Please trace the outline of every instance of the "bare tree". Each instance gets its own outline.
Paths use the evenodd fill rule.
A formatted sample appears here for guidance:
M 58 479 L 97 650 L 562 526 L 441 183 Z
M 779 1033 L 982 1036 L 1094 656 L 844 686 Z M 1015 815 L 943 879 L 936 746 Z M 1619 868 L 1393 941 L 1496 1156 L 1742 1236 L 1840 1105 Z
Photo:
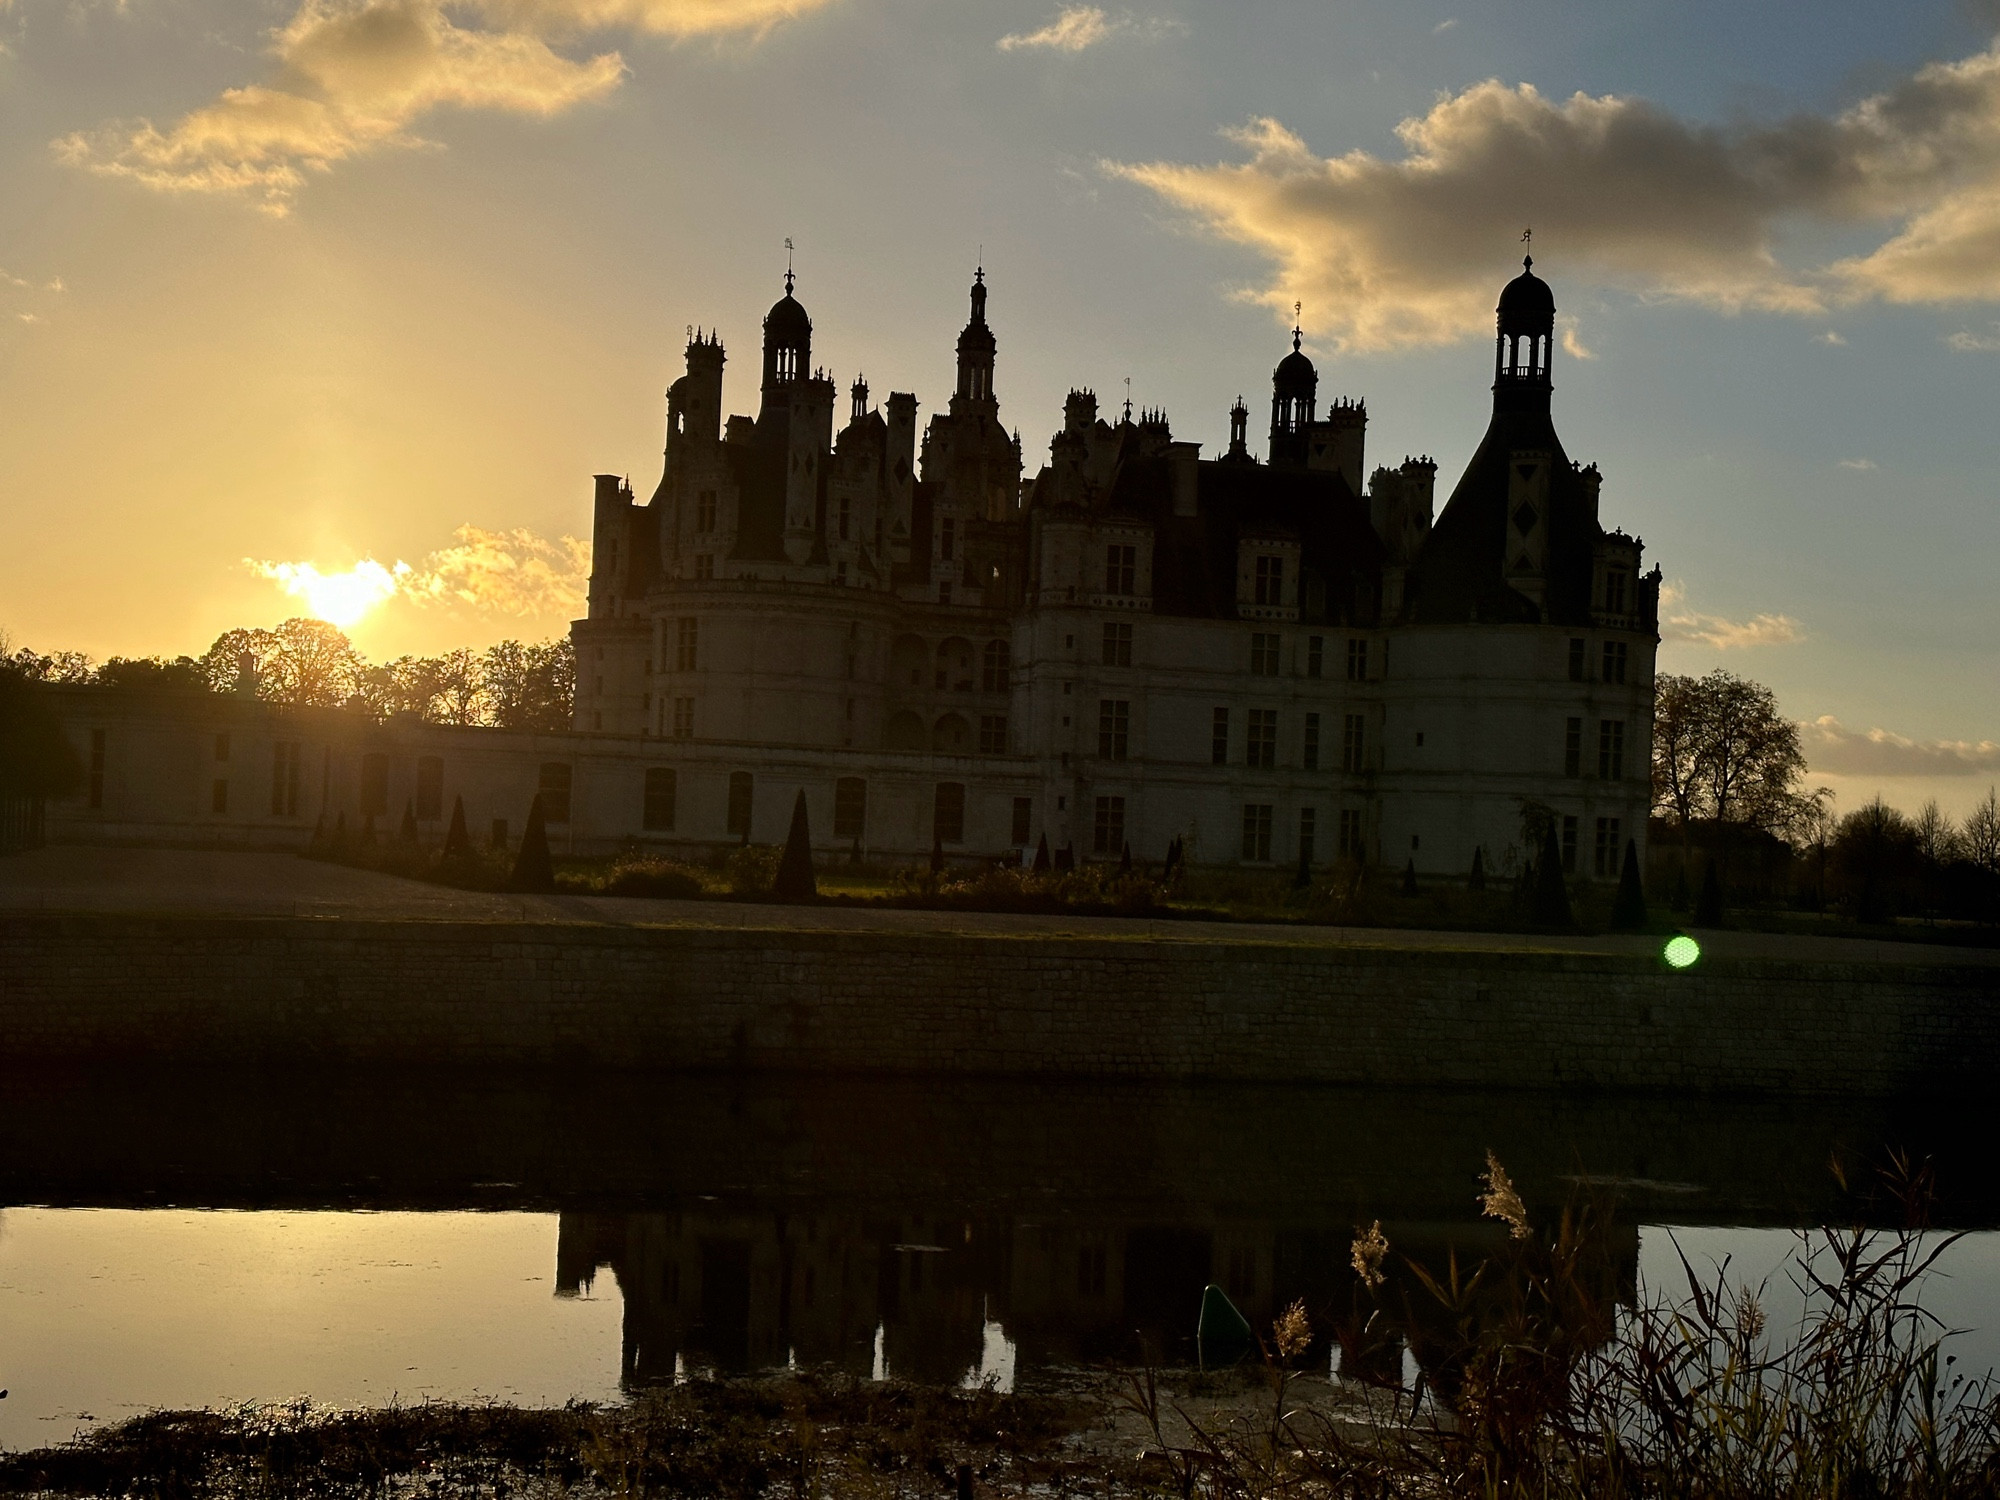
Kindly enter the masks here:
M 1990 787 L 1987 796 L 1967 817 L 1959 833 L 1964 858 L 1989 875 L 2000 876 L 2000 801 L 1994 788 Z
M 1718 669 L 1699 679 L 1663 673 L 1656 681 L 1653 773 L 1655 809 L 1687 831 L 1698 822 L 1740 826 L 1774 834 L 1786 832 L 1808 815 L 1804 803 L 1817 797 L 1799 791 L 1807 768 L 1796 724 L 1782 716 L 1771 689 Z

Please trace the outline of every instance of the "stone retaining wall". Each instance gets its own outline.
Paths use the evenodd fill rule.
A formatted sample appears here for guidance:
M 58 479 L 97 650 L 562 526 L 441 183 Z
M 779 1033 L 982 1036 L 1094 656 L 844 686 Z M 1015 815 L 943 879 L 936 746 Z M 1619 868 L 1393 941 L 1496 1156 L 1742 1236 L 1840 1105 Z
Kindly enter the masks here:
M 552 1062 L 608 1067 L 1026 1074 L 1538 1088 L 1681 1089 L 1882 1095 L 2000 1077 L 2000 969 L 1713 960 L 1682 974 L 1638 958 L 1112 938 L 1067 938 L 286 919 L 183 919 L 20 915 L 0 918 L 0 1053 L 16 1058 L 343 1061 L 493 1065 Z

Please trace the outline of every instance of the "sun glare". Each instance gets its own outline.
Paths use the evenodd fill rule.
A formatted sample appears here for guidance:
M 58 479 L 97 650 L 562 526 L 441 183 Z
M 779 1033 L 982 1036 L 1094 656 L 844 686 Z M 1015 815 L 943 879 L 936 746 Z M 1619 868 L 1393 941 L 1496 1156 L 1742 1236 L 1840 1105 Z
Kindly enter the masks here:
M 372 559 L 363 559 L 345 571 L 326 573 L 310 562 L 251 563 L 254 570 L 277 584 L 286 594 L 303 600 L 310 615 L 345 629 L 351 627 L 398 592 L 401 576 L 410 570 L 400 561 L 393 570 Z

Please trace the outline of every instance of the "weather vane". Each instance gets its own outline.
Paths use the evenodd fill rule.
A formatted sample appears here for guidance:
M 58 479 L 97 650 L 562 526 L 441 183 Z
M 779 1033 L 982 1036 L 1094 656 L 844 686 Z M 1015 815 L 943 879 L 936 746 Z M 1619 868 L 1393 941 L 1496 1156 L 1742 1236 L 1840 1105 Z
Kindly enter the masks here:
M 787 254 L 786 290 L 788 295 L 792 292 L 794 280 L 793 263 L 794 242 L 792 238 L 788 236 L 784 242 Z
M 1126 390 L 1126 398 L 1124 404 L 1124 420 L 1129 423 L 1131 417 L 1132 405 L 1130 396 L 1131 384 L 1131 377 L 1124 377 L 1124 383 Z

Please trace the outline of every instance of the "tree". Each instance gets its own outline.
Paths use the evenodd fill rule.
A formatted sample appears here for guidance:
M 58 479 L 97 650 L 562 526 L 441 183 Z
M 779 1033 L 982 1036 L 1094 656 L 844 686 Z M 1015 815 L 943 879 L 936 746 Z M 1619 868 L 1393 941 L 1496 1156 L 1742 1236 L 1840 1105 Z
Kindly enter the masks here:
M 773 885 L 773 895 L 778 901 L 791 902 L 811 901 L 818 894 L 811 849 L 807 804 L 803 787 L 796 796 L 788 837 Z
M 1653 750 L 1653 801 L 1656 812 L 1679 826 L 1685 840 L 1694 824 L 1732 825 L 1774 835 L 1791 829 L 1805 811 L 1802 804 L 1812 799 L 1798 789 L 1807 769 L 1796 724 L 1781 715 L 1772 690 L 1718 669 L 1700 678 L 1661 674 L 1656 680 Z
M 191 657 L 181 656 L 171 661 L 161 658 L 110 658 L 97 668 L 92 680 L 95 685 L 107 687 L 145 689 L 206 690 L 211 686 L 203 663 Z
M 42 683 L 8 664 L 0 667 L 0 794 L 36 798 L 64 795 L 82 785 L 84 771 L 79 757 L 65 736 Z
M 1967 817 L 1959 835 L 1965 859 L 1989 875 L 2000 876 L 2000 800 L 1994 788 L 1989 787 L 1988 795 Z
M 223 633 L 201 659 L 201 669 L 212 691 L 234 692 L 242 681 L 246 665 L 253 674 L 258 699 L 290 706 L 331 707 L 345 704 L 361 689 L 365 660 L 340 629 L 325 621 L 301 617 L 282 622 L 275 630 L 237 629 Z
M 480 683 L 487 721 L 500 727 L 563 730 L 572 726 L 575 676 L 574 648 L 566 638 L 531 646 L 510 639 L 490 647 L 480 659 Z

